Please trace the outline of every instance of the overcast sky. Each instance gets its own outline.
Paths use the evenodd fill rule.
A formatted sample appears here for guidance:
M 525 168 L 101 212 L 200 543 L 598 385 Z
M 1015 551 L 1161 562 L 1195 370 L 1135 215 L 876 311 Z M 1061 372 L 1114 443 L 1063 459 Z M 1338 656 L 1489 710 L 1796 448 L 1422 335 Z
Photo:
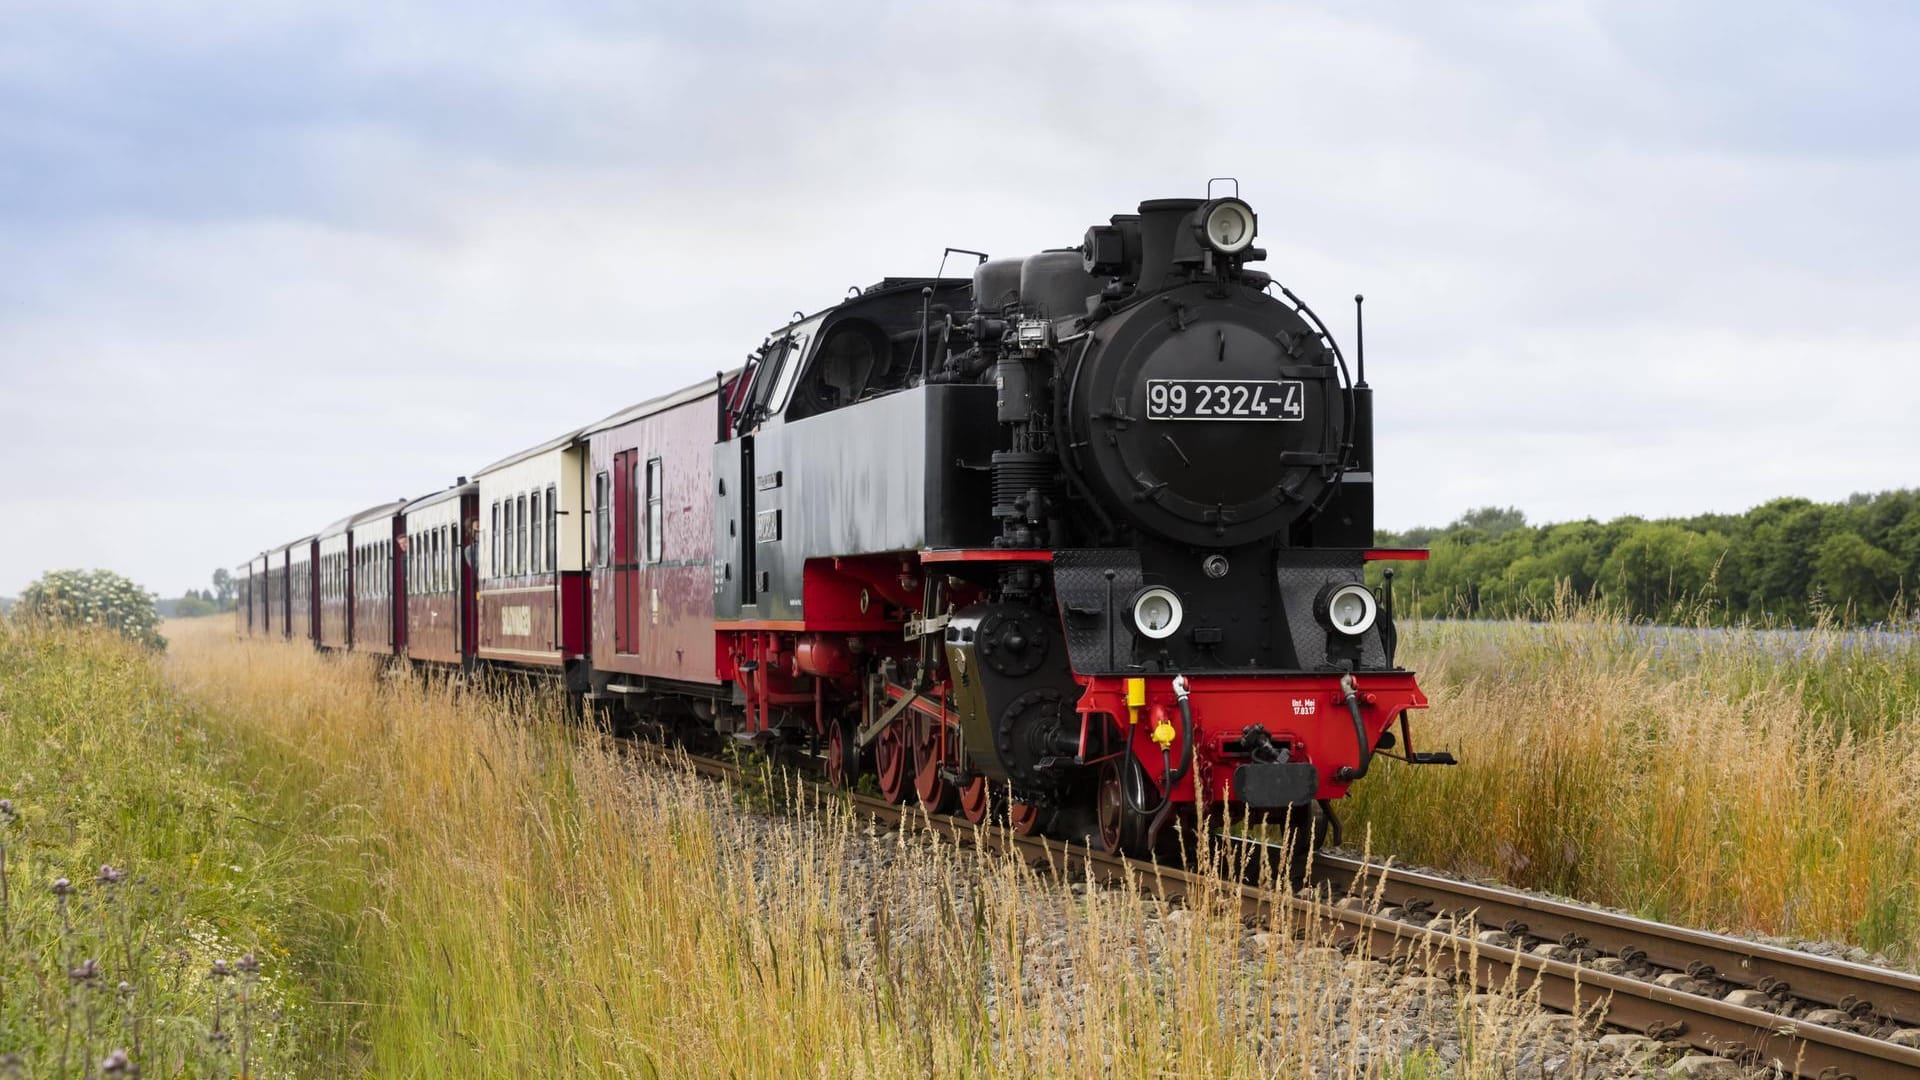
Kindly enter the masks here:
M 737 363 L 770 327 L 882 276 L 932 273 L 946 244 L 1010 255 L 1077 242 L 1085 226 L 1151 197 L 1202 194 L 1208 176 L 1234 175 L 1259 214 L 1268 268 L 1350 338 L 1352 294 L 1367 293 L 1369 376 L 1377 388 L 1381 525 L 1442 523 L 1479 504 L 1517 505 L 1535 520 L 1740 510 L 1781 494 L 1828 500 L 1920 481 L 1920 8 L 1908 3 L 1140 3 L 446 4 L 0 0 L 0 594 L 55 566 L 108 566 L 166 595 L 371 503 L 430 492 L 498 457 Z

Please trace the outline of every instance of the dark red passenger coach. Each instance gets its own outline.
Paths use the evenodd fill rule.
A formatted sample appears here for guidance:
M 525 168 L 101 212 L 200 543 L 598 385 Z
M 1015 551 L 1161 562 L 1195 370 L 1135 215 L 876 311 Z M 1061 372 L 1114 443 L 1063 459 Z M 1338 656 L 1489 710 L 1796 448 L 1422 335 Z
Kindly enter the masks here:
M 718 430 L 721 387 L 717 380 L 635 406 L 584 430 L 592 495 L 590 634 L 593 691 L 617 694 L 638 691 L 659 680 L 698 687 L 708 695 L 718 683 L 713 626 L 712 446 Z
M 478 527 L 478 485 L 463 480 L 452 488 L 406 503 L 398 515 L 396 590 L 403 599 L 404 619 L 395 653 L 418 662 L 464 666 L 474 657 L 473 610 L 475 583 L 472 542 Z

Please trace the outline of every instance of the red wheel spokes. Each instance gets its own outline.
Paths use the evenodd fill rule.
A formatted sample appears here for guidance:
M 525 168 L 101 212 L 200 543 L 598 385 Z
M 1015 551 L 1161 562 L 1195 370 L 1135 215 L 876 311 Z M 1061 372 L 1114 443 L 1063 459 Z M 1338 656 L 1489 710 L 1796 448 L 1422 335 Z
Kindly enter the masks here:
M 961 815 L 968 823 L 979 824 L 987 818 L 990 803 L 988 783 L 984 775 L 976 775 L 973 780 L 959 789 L 959 807 Z
M 946 813 L 951 811 L 956 794 L 954 785 L 941 774 L 941 768 L 944 763 L 939 756 L 940 742 L 937 722 L 923 718 L 915 721 L 914 788 L 921 802 L 931 813 Z
M 1024 836 L 1034 835 L 1040 830 L 1041 816 L 1039 808 L 1026 803 L 1012 802 L 1009 808 L 1009 823 L 1016 834 Z
M 905 803 L 913 791 L 909 752 L 903 725 L 897 722 L 882 731 L 876 744 L 875 763 L 879 788 L 883 797 L 894 803 Z
M 848 766 L 848 733 L 844 722 L 835 721 L 829 724 L 827 755 L 827 772 L 830 783 L 837 788 L 846 788 L 851 786 L 854 778 Z

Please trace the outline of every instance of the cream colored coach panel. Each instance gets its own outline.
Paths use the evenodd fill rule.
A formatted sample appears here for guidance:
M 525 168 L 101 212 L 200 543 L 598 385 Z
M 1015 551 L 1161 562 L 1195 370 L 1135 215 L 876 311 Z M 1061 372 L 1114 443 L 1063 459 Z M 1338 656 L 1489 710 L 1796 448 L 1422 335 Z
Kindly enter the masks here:
M 586 451 L 584 445 L 557 445 L 548 450 L 516 461 L 476 477 L 479 487 L 479 524 L 477 536 L 482 577 L 489 576 L 493 504 L 539 491 L 543 494 L 550 485 L 554 487 L 560 504 L 560 512 L 556 526 L 558 549 L 557 567 L 565 573 L 584 569 L 581 547 L 584 521 L 581 505 L 580 462 Z

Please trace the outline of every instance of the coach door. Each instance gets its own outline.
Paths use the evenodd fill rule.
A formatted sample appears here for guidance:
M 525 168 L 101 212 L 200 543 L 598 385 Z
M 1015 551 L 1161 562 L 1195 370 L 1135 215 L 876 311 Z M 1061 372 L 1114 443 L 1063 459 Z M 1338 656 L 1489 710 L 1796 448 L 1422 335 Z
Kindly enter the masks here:
M 637 606 L 637 516 L 640 504 L 636 497 L 637 450 L 626 450 L 616 454 L 614 460 L 613 556 L 611 560 L 615 587 L 615 653 L 633 654 L 638 651 L 635 636 L 635 614 Z

